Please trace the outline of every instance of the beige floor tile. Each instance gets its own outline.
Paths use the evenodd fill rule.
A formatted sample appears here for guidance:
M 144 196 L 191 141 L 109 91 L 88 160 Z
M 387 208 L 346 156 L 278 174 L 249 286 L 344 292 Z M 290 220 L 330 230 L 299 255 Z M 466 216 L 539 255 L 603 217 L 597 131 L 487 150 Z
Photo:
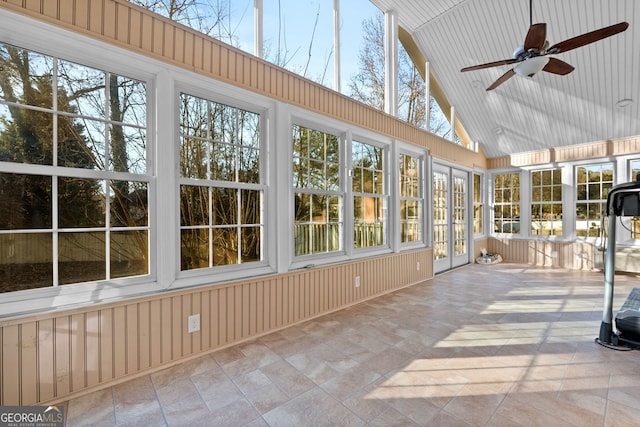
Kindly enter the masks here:
M 623 405 L 616 402 L 609 402 L 607 409 L 607 413 L 606 420 L 604 424 L 605 427 L 626 427 L 638 425 L 638 420 L 640 420 L 640 410 Z
M 140 420 L 145 420 L 150 424 L 160 426 L 165 424 L 164 416 L 149 375 L 140 378 L 118 385 L 113 388 L 113 394 L 115 405 L 115 424 L 123 426 L 132 426 L 139 425 Z
M 337 399 L 342 401 L 347 399 L 351 396 L 375 381 L 381 378 L 381 375 L 364 365 L 361 364 L 356 366 L 352 369 L 320 385 L 322 389 Z
M 610 378 L 608 398 L 610 402 L 614 402 L 621 405 L 639 410 L 640 410 L 640 375 L 635 373 L 626 375 L 622 374 L 612 375 Z M 635 352 L 636 356 L 640 356 L 639 352 Z M 639 372 L 638 368 L 636 368 L 635 372 Z
M 71 427 L 82 426 L 110 426 L 115 424 L 115 417 L 113 395 L 113 391 L 111 388 L 90 393 L 71 400 L 67 407 L 67 426 Z
M 383 387 L 383 384 L 386 378 L 381 378 L 358 391 L 349 398 L 343 401 L 344 405 L 366 422 L 370 422 L 380 417 L 380 416 L 391 408 L 387 403 L 385 399 L 375 398 L 375 392 L 379 387 Z
M 242 393 L 234 383 L 220 370 L 212 370 L 212 371 L 201 373 L 191 377 L 191 380 L 196 388 L 201 398 L 207 406 L 209 411 L 214 411 L 235 401 L 243 397 Z
M 540 409 L 534 407 L 527 404 L 526 400 L 514 399 L 510 394 L 504 400 L 497 410 L 497 414 L 500 420 L 509 420 L 514 422 L 521 426 L 542 427 L 577 427 L 564 420 L 562 413 L 554 413 L 548 410 Z
M 602 274 L 596 273 L 541 269 L 509 263 L 492 266 L 473 265 L 440 275 L 430 281 L 200 357 L 100 391 L 92 392 L 66 402 L 68 426 L 208 425 L 264 427 L 269 426 L 460 426 L 504 427 L 509 426 L 630 426 L 640 418 L 640 358 L 637 352 L 612 351 L 594 343 L 601 322 Z M 620 306 L 638 278 L 622 276 L 616 282 L 615 308 Z
M 321 384 L 335 377 L 341 373 L 336 370 L 325 361 L 320 359 L 309 353 L 298 353 L 287 358 L 286 361 L 311 380 L 316 384 Z
M 198 397 L 186 397 L 186 398 L 174 401 L 168 404 L 163 404 L 162 406 L 166 421 L 169 426 L 192 426 L 200 421 L 210 413 L 204 401 Z M 142 418 L 141 423 L 145 423 Z
M 253 421 L 261 421 L 262 419 L 254 407 L 244 399 L 239 399 L 208 414 L 204 415 L 201 419 L 204 426 L 218 427 L 243 426 Z M 199 423 L 194 423 L 194 425 L 199 425 Z
M 370 422 L 369 425 L 373 427 L 409 427 L 418 426 L 420 425 L 405 415 L 396 410 L 392 408 L 386 411 Z
M 314 387 L 315 383 L 287 362 L 282 360 L 276 362 L 261 368 L 260 370 L 281 390 L 289 397 L 294 397 Z
M 195 386 L 189 377 L 187 376 L 182 378 L 177 378 L 171 383 L 155 387 L 158 399 L 163 407 L 185 400 L 201 400 L 200 396 Z
M 270 426 L 289 426 L 293 427 L 306 426 L 328 427 L 339 426 L 361 426 L 365 424 L 363 420 L 358 417 L 344 406 L 340 402 L 318 387 L 314 388 L 298 396 L 290 401 L 263 415 L 263 417 Z
M 465 390 L 461 391 L 461 395 L 454 397 L 443 409 L 449 414 L 471 425 L 478 426 L 485 425 L 491 418 L 505 396 L 504 394 L 493 393 L 491 394 L 475 394 L 478 390 Z
M 461 419 L 456 416 L 445 411 L 440 411 L 429 423 L 429 427 L 473 427 L 481 424 L 471 424 Z

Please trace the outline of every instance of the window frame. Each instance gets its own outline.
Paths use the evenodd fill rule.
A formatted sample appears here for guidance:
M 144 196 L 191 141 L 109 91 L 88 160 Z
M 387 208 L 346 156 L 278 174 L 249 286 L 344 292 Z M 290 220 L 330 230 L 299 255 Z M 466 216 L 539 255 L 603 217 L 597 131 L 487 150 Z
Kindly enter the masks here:
M 490 220 L 492 225 L 491 230 L 491 234 L 502 238 L 509 237 L 527 237 L 527 235 L 522 233 L 522 223 L 526 221 L 531 221 L 525 217 L 523 222 L 523 212 L 522 208 L 523 204 L 523 195 L 522 191 L 523 183 L 523 176 L 526 175 L 523 170 L 506 170 L 504 171 L 494 171 L 491 175 L 491 211 Z M 508 175 L 517 175 L 519 180 L 518 193 L 519 191 L 519 198 L 517 203 L 509 202 L 511 203 L 496 202 L 496 177 L 500 175 Z M 496 206 L 517 206 L 519 211 L 518 232 L 516 233 L 497 231 L 495 230 L 496 218 L 495 212 L 496 210 Z M 507 217 L 502 216 L 499 218 L 504 219 L 508 218 L 512 221 L 515 217 L 511 216 Z M 513 191 L 513 186 L 508 188 Z
M 350 180 L 346 180 L 345 163 L 347 156 L 347 138 L 346 132 L 338 127 L 325 124 L 318 120 L 300 115 L 292 115 L 289 120 L 288 133 L 288 166 L 288 187 L 290 192 L 289 203 L 291 210 L 289 253 L 291 261 L 291 268 L 296 268 L 309 265 L 309 261 L 317 261 L 323 263 L 338 259 L 347 259 L 349 243 L 345 237 L 348 231 L 346 216 L 348 201 L 347 185 Z M 294 125 L 307 129 L 336 137 L 339 145 L 338 150 L 339 155 L 338 164 L 338 184 L 336 190 L 325 190 L 310 188 L 299 188 L 294 185 L 293 174 L 293 161 L 294 157 L 293 140 Z M 294 200 L 297 192 L 313 195 L 326 195 L 340 198 L 338 217 L 338 243 L 341 247 L 337 250 L 296 255 L 296 244 L 295 229 L 296 225 Z
M 397 228 L 396 236 L 397 246 L 400 251 L 408 250 L 425 247 L 431 239 L 432 231 L 431 219 L 432 215 L 427 205 L 429 199 L 428 195 L 431 194 L 431 178 L 432 168 L 427 166 L 431 163 L 427 151 L 418 151 L 414 147 L 407 144 L 399 144 L 399 145 L 393 157 L 394 171 L 395 178 L 394 185 L 396 189 L 394 196 L 395 212 L 397 212 L 394 222 Z M 403 196 L 400 190 L 401 182 L 401 172 L 399 164 L 402 155 L 416 159 L 418 163 L 417 170 L 419 174 L 417 178 L 419 187 L 417 197 L 411 197 Z M 419 216 L 416 222 L 420 228 L 419 231 L 420 235 L 418 239 L 407 241 L 402 241 L 401 236 L 402 225 L 401 220 L 402 216 L 401 211 L 402 200 L 412 200 L 417 202 L 419 210 Z
M 487 195 L 485 177 L 485 171 L 473 170 L 471 173 L 471 178 L 473 189 L 472 199 L 473 229 L 474 237 L 481 237 L 486 235 L 486 197 Z M 477 175 L 479 182 L 479 189 L 476 189 L 476 185 L 475 178 Z M 478 209 L 481 217 L 477 220 L 476 216 L 476 209 Z M 476 223 L 479 223 L 480 231 L 476 232 Z M 479 200 L 476 200 L 476 191 L 479 195 Z
M 353 135 L 349 132 L 347 135 L 349 157 L 347 161 L 349 170 L 348 175 L 347 191 L 349 200 L 351 206 L 346 207 L 351 209 L 344 212 L 355 212 L 353 207 L 355 195 L 358 194 L 364 197 L 368 197 L 381 199 L 382 205 L 382 224 L 383 242 L 379 245 L 355 247 L 355 232 L 350 232 L 347 239 L 350 250 L 357 254 L 390 249 L 391 245 L 390 232 L 390 221 L 392 217 L 390 207 L 391 200 L 390 165 L 390 145 L 358 135 Z M 355 177 L 355 168 L 353 162 L 353 143 L 355 142 L 371 146 L 382 150 L 382 167 L 380 174 L 383 178 L 383 184 L 381 193 L 354 192 L 353 187 L 353 181 Z M 354 219 L 348 226 L 355 230 L 355 214 Z
M 148 274 L 107 280 L 93 281 L 2 293 L 3 302 L 0 306 L 0 316 L 11 316 L 59 309 L 69 305 L 92 304 L 97 300 L 107 301 L 159 290 L 163 288 L 157 282 L 158 253 L 153 249 L 157 246 L 156 173 L 157 138 L 155 134 L 156 122 L 154 107 L 156 103 L 156 75 L 165 68 L 160 62 L 141 57 L 118 47 L 101 41 L 77 35 L 67 30 L 29 19 L 16 16 L 16 19 L 8 20 L 0 31 L 0 39 L 4 43 L 26 50 L 116 75 L 143 82 L 146 87 L 146 173 L 142 175 L 119 171 L 112 179 L 147 182 Z M 52 165 L 28 165 L 4 162 L 1 166 L 4 173 L 31 174 L 51 176 Z M 86 169 L 77 171 L 73 169 L 55 166 L 56 176 L 81 177 L 109 180 L 110 169 L 101 170 Z M 29 25 L 30 31 L 28 35 L 16 28 Z M 96 50 L 104 53 L 100 55 L 95 55 Z M 51 44 L 52 38 L 58 42 Z
M 588 222 L 593 221 L 600 223 L 602 219 L 602 209 L 606 207 L 607 198 L 593 199 L 587 198 L 583 200 L 578 199 L 579 195 L 578 168 L 586 168 L 599 167 L 600 179 L 598 182 L 600 186 L 600 196 L 602 196 L 602 186 L 603 182 L 602 178 L 603 166 L 611 166 L 612 174 L 611 188 L 616 185 L 617 177 L 617 166 L 615 161 L 600 159 L 600 161 L 594 162 L 577 163 L 572 165 L 574 177 L 573 181 L 574 191 L 573 201 L 575 210 L 575 214 L 573 224 L 573 230 L 576 240 L 596 241 L 596 240 L 600 239 L 600 233 L 595 236 L 578 236 L 578 231 L 577 222 L 579 221 L 578 216 L 578 204 L 594 204 L 596 203 L 601 206 L 601 217 L 596 219 L 587 218 L 584 220 Z M 588 198 L 589 192 L 588 187 L 589 183 L 588 179 L 584 182 L 587 187 L 586 192 Z
M 530 188 L 529 197 L 530 217 L 529 215 L 530 222 L 529 233 L 532 238 L 564 238 L 566 231 L 564 225 L 563 183 L 562 179 L 564 174 L 562 173 L 565 168 L 559 167 L 538 168 L 529 171 Z M 559 221 L 561 225 L 561 234 L 533 234 L 534 224 L 545 222 L 546 220 L 534 220 L 533 212 L 535 207 L 539 207 L 541 213 L 543 210 L 543 205 L 551 205 L 554 210 L 556 206 L 560 206 L 560 217 Z M 550 188 L 551 192 L 552 200 L 543 200 L 545 188 Z M 550 184 L 544 184 L 544 176 L 546 172 L 550 172 L 552 176 Z M 540 184 L 534 184 L 534 174 L 540 174 Z M 540 194 L 540 200 L 534 200 L 534 192 L 537 188 Z M 559 189 L 560 195 L 560 200 L 555 200 L 555 189 Z M 556 173 L 560 173 L 560 181 L 558 184 L 555 180 Z
M 261 106 L 257 103 L 250 103 L 243 101 L 239 101 L 240 97 L 228 96 L 223 94 L 207 92 L 189 85 L 180 85 L 176 90 L 177 114 L 176 127 L 177 139 L 176 157 L 178 165 L 182 159 L 179 152 L 182 142 L 182 137 L 180 119 L 180 105 L 182 95 L 187 95 L 208 103 L 215 103 L 225 107 L 242 110 L 259 116 L 259 182 L 251 183 L 215 179 L 210 176 L 204 179 L 182 176 L 179 165 L 176 178 L 176 208 L 179 212 L 181 208 L 181 189 L 185 186 L 206 188 L 210 198 L 211 192 L 217 189 L 233 189 L 239 192 L 246 190 L 259 192 L 261 204 L 259 211 L 260 221 L 260 260 L 247 263 L 238 262 L 234 264 L 212 265 L 210 259 L 209 266 L 182 270 L 181 265 L 182 260 L 181 231 L 188 229 L 203 229 L 212 230 L 218 228 L 213 224 L 198 226 L 182 226 L 181 221 L 181 211 L 177 216 L 177 259 L 176 276 L 180 283 L 182 279 L 192 279 L 204 276 L 210 276 L 213 271 L 222 280 L 248 276 L 254 271 L 263 273 L 266 267 L 271 271 L 269 267 L 271 263 L 268 256 L 267 241 L 273 233 L 269 232 L 267 207 L 269 196 L 268 170 L 269 166 L 267 149 L 269 137 L 268 130 L 269 114 L 267 108 Z M 237 228 L 242 228 L 242 224 L 236 224 Z

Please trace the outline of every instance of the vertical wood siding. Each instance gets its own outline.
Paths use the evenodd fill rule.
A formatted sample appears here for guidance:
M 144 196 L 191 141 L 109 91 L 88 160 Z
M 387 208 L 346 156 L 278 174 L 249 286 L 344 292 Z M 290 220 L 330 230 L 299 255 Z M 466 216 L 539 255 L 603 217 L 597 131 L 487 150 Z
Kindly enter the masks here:
M 487 242 L 487 250 L 500 255 L 507 262 L 522 263 L 540 267 L 551 267 L 583 270 L 590 270 L 595 268 L 595 263 L 596 249 L 593 244 L 584 242 L 554 242 L 542 240 L 510 239 L 505 239 L 489 238 Z M 576 256 L 580 253 L 580 257 Z
M 426 249 L 337 265 L 293 272 L 229 284 L 207 286 L 87 308 L 0 322 L 0 363 L 2 370 L 0 385 L 0 405 L 27 405 L 65 400 L 70 396 L 144 372 L 148 372 L 195 355 L 211 351 L 286 327 L 428 279 L 433 277 L 431 249 Z M 201 331 L 191 334 L 187 333 L 187 317 L 197 313 L 201 315 Z M 357 275 L 361 277 L 361 286 L 355 289 L 354 280 Z M 423 267 L 416 270 L 417 261 Z
M 603 141 L 557 148 L 517 154 L 496 158 L 488 159 L 487 164 L 488 168 L 493 169 L 535 165 L 556 162 L 560 162 L 593 159 L 611 156 L 634 154 L 640 153 L 640 136 L 636 136 L 610 141 Z

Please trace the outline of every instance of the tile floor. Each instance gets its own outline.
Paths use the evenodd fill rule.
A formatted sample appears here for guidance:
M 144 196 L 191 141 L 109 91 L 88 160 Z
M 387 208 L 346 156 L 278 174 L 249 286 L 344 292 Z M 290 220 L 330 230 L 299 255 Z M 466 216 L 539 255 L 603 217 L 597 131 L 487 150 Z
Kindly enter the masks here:
M 77 398 L 66 403 L 68 426 L 507 426 L 640 426 L 640 351 L 623 352 L 606 349 L 594 343 L 601 320 L 603 277 L 601 273 L 537 269 L 515 264 L 472 265 L 437 276 L 435 279 L 281 331 L 113 387 Z M 618 309 L 639 278 L 617 275 L 614 309 Z

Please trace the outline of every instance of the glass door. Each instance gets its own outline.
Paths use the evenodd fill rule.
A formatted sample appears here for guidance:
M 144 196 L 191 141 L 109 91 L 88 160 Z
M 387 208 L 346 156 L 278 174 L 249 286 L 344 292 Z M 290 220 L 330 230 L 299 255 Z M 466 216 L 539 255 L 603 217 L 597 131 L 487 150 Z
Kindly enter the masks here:
M 433 169 L 432 193 L 433 199 L 433 245 L 434 269 L 436 273 L 469 263 L 469 214 L 468 173 L 446 166 L 434 164 Z

